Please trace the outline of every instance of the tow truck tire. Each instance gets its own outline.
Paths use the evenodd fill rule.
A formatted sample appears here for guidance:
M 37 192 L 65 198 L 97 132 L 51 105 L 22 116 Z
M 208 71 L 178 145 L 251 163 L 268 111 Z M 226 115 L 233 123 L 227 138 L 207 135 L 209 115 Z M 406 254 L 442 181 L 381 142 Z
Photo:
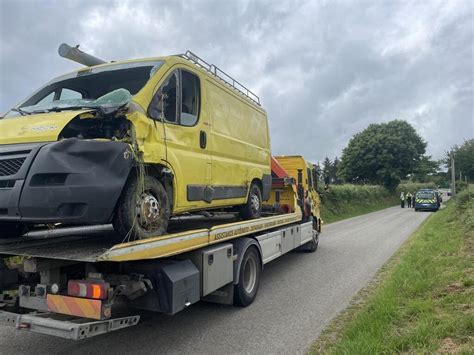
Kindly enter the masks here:
M 143 192 L 138 197 L 138 180 L 136 176 L 131 176 L 128 181 L 123 191 L 115 212 L 113 223 L 114 228 L 121 238 L 130 240 L 143 239 L 161 235 L 166 233 L 170 217 L 170 205 L 167 193 L 160 181 L 154 177 L 145 175 Z
M 319 244 L 319 235 L 317 234 L 315 234 L 310 242 L 308 242 L 305 244 L 305 248 L 304 250 L 309 253 L 313 253 L 316 252 L 317 249 Z
M 251 246 L 246 250 L 240 266 L 239 275 L 239 280 L 238 284 L 234 285 L 234 305 L 244 307 L 250 305 L 256 298 L 259 286 L 261 271 L 261 264 L 259 254 L 255 246 Z
M 27 233 L 29 229 L 27 225 L 20 223 L 0 223 L 0 239 L 3 238 L 12 238 L 19 237 Z
M 262 203 L 262 193 L 260 188 L 258 184 L 254 182 L 250 186 L 248 198 L 246 204 L 241 207 L 240 213 L 241 217 L 245 220 L 257 219 L 261 217 Z

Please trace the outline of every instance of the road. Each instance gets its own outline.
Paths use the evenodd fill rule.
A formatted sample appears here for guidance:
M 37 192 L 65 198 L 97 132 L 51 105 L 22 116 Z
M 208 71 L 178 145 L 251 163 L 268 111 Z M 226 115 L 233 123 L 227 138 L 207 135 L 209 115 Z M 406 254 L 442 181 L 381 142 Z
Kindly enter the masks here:
M 395 207 L 328 225 L 321 236 L 319 248 L 315 254 L 299 253 L 290 253 L 265 266 L 257 300 L 250 307 L 238 308 L 203 303 L 199 303 L 172 317 L 156 314 L 147 315 L 137 326 L 103 336 L 76 342 L 18 331 L 8 328 L 0 328 L 0 353 L 10 354 L 27 353 L 151 353 L 266 353 L 304 353 L 330 320 L 346 307 L 353 296 L 373 277 L 376 272 L 431 213 Z

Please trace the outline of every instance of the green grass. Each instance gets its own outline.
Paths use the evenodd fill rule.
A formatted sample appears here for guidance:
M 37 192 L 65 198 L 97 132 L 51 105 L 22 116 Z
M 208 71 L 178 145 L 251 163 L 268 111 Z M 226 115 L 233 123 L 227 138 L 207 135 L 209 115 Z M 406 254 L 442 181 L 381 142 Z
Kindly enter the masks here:
M 330 223 L 357 216 L 395 206 L 399 204 L 400 191 L 406 192 L 410 191 L 412 193 L 421 188 L 434 187 L 429 184 L 420 184 L 406 183 L 399 186 L 395 192 L 391 193 L 380 186 L 358 185 L 330 185 L 329 190 L 322 192 L 322 202 L 321 217 L 325 223 Z
M 350 354 L 403 353 L 430 353 L 437 352 L 460 353 L 474 353 L 474 213 L 473 192 L 466 191 L 454 201 L 449 202 L 447 207 L 432 215 L 387 264 L 368 287 L 359 293 L 348 308 L 331 323 L 311 348 L 310 353 Z

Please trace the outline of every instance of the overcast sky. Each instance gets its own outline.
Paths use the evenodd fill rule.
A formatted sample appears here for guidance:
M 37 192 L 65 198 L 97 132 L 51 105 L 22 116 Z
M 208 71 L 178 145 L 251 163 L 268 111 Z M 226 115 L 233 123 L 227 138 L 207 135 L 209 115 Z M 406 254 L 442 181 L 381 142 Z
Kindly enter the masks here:
M 189 49 L 232 75 L 257 93 L 268 113 L 274 154 L 302 154 L 314 161 L 340 156 L 350 137 L 372 123 L 400 119 L 409 121 L 428 143 L 428 153 L 439 159 L 447 148 L 474 136 L 473 49 L 473 0 L 411 1 L 380 0 L 372 1 L 235 1 L 46 1 L 0 0 L 0 113 L 5 111 L 55 76 L 76 69 L 79 65 L 59 57 L 56 50 L 60 43 L 81 44 L 81 49 L 107 60 L 118 60 L 180 53 Z

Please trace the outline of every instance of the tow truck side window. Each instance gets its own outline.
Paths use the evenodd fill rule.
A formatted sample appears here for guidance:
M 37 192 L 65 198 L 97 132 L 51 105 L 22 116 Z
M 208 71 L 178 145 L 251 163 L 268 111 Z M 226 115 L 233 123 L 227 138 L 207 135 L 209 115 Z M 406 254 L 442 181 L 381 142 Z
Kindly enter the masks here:
M 317 190 L 318 186 L 317 187 L 318 178 L 316 169 L 313 169 L 312 172 L 313 184 L 314 190 L 318 191 Z

